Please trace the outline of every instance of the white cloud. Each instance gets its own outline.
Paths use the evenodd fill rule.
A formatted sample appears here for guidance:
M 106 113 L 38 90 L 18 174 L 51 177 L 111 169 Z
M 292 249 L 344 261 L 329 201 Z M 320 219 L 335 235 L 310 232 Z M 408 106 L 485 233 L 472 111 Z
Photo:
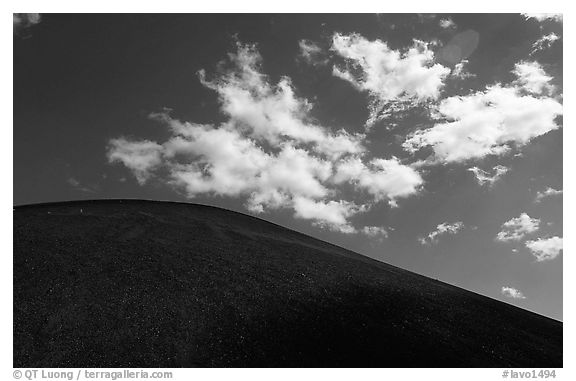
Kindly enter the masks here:
M 328 60 L 324 53 L 323 49 L 316 43 L 310 40 L 304 39 L 299 41 L 300 56 L 303 60 L 309 64 L 314 65 L 324 65 L 328 63 Z
M 537 194 L 535 198 L 535 202 L 538 203 L 542 201 L 542 199 L 559 195 L 560 195 L 564 192 L 561 190 L 557 190 L 550 187 L 549 187 L 544 191 L 540 192 L 542 191 L 537 192 Z
M 563 14 L 561 13 L 522 13 L 522 14 L 526 19 L 530 19 L 533 18 L 538 21 L 540 22 L 548 20 L 550 20 L 558 22 L 562 22 L 563 20 Z
M 492 168 L 493 175 L 490 175 L 488 172 L 476 167 L 469 168 L 468 171 L 471 171 L 475 176 L 477 183 L 482 186 L 486 184 L 492 187 L 495 183 L 497 181 L 509 171 L 509 168 L 501 165 L 498 165 Z
M 364 135 L 351 135 L 344 131 L 333 132 L 310 119 L 309 113 L 311 106 L 306 99 L 297 98 L 289 78 L 282 78 L 276 86 L 260 71 L 261 58 L 254 46 L 238 44 L 238 52 L 229 55 L 232 67 L 219 73 L 213 80 L 207 80 L 204 72 L 199 73 L 201 82 L 219 95 L 221 110 L 228 119 L 218 126 L 191 123 L 172 118 L 168 112 L 153 113 L 149 117 L 167 126 L 171 135 L 162 143 L 147 141 L 134 141 L 123 138 L 110 140 L 108 152 L 109 161 L 121 163 L 131 170 L 142 185 L 153 175 L 183 191 L 191 198 L 204 194 L 243 198 L 247 209 L 255 213 L 284 208 L 293 210 L 295 217 L 310 220 L 316 225 L 345 233 L 353 233 L 357 231 L 349 222 L 350 217 L 367 209 L 371 203 L 408 197 L 418 192 L 422 179 L 414 169 L 402 164 L 395 158 L 389 159 L 365 158 Z M 342 199 L 341 190 L 336 186 L 349 182 L 372 196 L 357 205 L 355 201 Z M 351 162 L 358 164 L 361 171 L 342 175 L 340 168 Z
M 76 178 L 72 177 L 70 177 L 65 181 L 73 188 L 79 191 L 86 193 L 96 193 L 96 189 L 94 189 L 91 187 L 86 186 L 79 182 Z
M 439 224 L 435 230 L 431 232 L 425 237 L 420 237 L 419 242 L 424 245 L 429 243 L 430 244 L 438 242 L 438 236 L 449 234 L 455 234 L 464 228 L 463 222 L 459 221 L 451 224 L 447 223 L 443 223 Z
M 239 44 L 237 53 L 229 55 L 235 68 L 211 81 L 207 81 L 204 70 L 199 71 L 200 80 L 205 86 L 214 90 L 219 94 L 222 112 L 229 117 L 234 127 L 241 130 L 251 137 L 259 140 L 263 139 L 269 143 L 276 145 L 289 140 L 298 143 L 305 143 L 312 144 L 316 152 L 336 158 L 349 153 L 360 153 L 364 151 L 361 141 L 364 135 L 351 135 L 342 130 L 334 134 L 327 129 L 313 122 L 309 116 L 312 105 L 305 99 L 298 98 L 295 93 L 290 78 L 284 76 L 276 86 L 270 84 L 267 77 L 259 72 L 262 59 L 254 45 L 243 45 Z
M 408 166 L 401 164 L 397 158 L 393 158 L 388 160 L 380 159 L 374 159 L 370 161 L 368 168 L 358 157 L 353 157 L 342 161 L 337 164 L 335 174 L 333 181 L 337 184 L 348 182 L 353 184 L 359 189 L 365 190 L 370 194 L 378 201 L 386 199 L 393 203 L 398 198 L 407 197 L 417 192 L 423 181 L 419 173 L 412 168 Z
M 365 226 L 359 231 L 363 234 L 369 237 L 375 238 L 378 237 L 383 238 L 387 238 L 388 236 L 388 232 L 384 227 L 374 226 Z
M 414 40 L 414 45 L 406 51 L 393 50 L 388 47 L 387 43 L 380 40 L 370 41 L 358 34 L 343 35 L 337 33 L 333 35 L 331 49 L 346 61 L 344 66 L 334 66 L 333 74 L 337 77 L 349 82 L 360 91 L 367 92 L 370 97 L 370 115 L 366 124 L 369 128 L 377 121 L 385 117 L 392 111 L 402 107 L 402 103 L 415 104 L 437 99 L 444 84 L 444 80 L 451 70 L 434 62 L 434 54 L 425 42 Z
M 449 18 L 444 18 L 439 21 L 439 24 L 441 28 L 446 29 L 451 29 L 456 28 L 456 25 L 452 19 L 448 17 Z
M 513 218 L 502 225 L 502 230 L 496 235 L 496 240 L 501 241 L 518 241 L 522 239 L 527 235 L 537 231 L 539 227 L 540 221 L 539 219 L 531 218 L 527 213 L 522 213 L 519 217 Z
M 131 141 L 123 137 L 109 140 L 107 155 L 109 163 L 121 163 L 132 171 L 141 186 L 151 177 L 151 171 L 161 164 L 162 160 L 161 156 L 162 152 L 162 146 L 154 142 L 146 140 L 138 141 Z
M 517 74 L 523 75 L 516 82 L 508 86 L 497 84 L 488 87 L 484 90 L 465 96 L 454 96 L 442 100 L 437 108 L 438 117 L 441 121 L 428 129 L 417 131 L 409 136 L 403 144 L 404 149 L 413 153 L 425 147 L 432 147 L 434 154 L 427 161 L 431 163 L 463 162 L 474 159 L 480 159 L 489 155 L 501 155 L 508 152 L 511 144 L 518 146 L 525 145 L 534 138 L 559 128 L 555 120 L 557 116 L 562 115 L 562 106 L 556 99 L 546 96 L 537 96 L 526 91 L 537 91 L 545 84 L 544 77 L 539 76 L 538 70 L 530 74 L 522 70 L 526 67 L 522 65 Z
M 530 93 L 537 94 L 552 93 L 554 90 L 554 86 L 549 83 L 553 78 L 547 75 L 541 65 L 537 61 L 530 62 L 522 61 L 524 62 L 517 63 L 513 72 L 518 78 L 516 82 L 518 85 Z
M 358 212 L 361 208 L 357 206 L 353 203 L 342 200 L 338 201 L 315 201 L 311 199 L 302 197 L 295 197 L 294 203 L 295 216 L 304 219 L 311 219 L 321 226 L 325 226 L 332 230 L 338 231 L 344 233 L 355 233 L 356 229 L 347 222 L 348 217 Z
M 503 295 L 510 298 L 517 299 L 526 299 L 526 298 L 520 290 L 511 287 L 503 286 L 501 290 L 502 295 Z
M 557 257 L 563 249 L 563 238 L 556 236 L 545 239 L 540 238 L 536 240 L 527 241 L 525 244 L 536 258 L 537 261 L 540 262 L 551 260 Z
M 559 36 L 554 33 L 550 33 L 548 34 L 543 36 L 536 41 L 532 46 L 532 50 L 530 54 L 534 54 L 539 51 L 541 51 L 550 47 L 554 42 L 560 38 Z
M 463 79 L 471 78 L 477 76 L 467 71 L 466 67 L 470 61 L 466 60 L 462 60 L 461 62 L 457 63 L 454 67 L 451 72 L 450 77 L 454 78 Z
M 41 20 L 41 15 L 38 13 L 13 13 L 13 27 L 14 33 L 18 33 L 24 29 L 28 28 L 34 25 L 39 23 Z

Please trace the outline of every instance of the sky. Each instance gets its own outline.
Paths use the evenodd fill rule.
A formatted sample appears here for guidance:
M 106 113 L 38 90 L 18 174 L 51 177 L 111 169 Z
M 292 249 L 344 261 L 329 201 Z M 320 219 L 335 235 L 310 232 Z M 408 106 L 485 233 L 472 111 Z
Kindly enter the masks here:
M 554 14 L 169 14 L 158 15 L 14 14 L 13 205 L 77 199 L 133 198 L 202 203 L 253 215 L 368 256 L 562 321 L 562 133 L 563 16 Z

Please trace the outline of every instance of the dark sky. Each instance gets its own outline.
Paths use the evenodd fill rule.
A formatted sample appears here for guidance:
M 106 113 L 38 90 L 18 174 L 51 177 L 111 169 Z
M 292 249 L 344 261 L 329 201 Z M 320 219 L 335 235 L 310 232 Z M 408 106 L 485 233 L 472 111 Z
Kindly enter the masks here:
M 562 224 L 562 18 L 511 14 L 438 15 L 394 14 L 234 15 L 218 14 L 110 15 L 44 14 L 38 17 L 15 15 L 14 50 L 14 205 L 73 199 L 134 198 L 182 201 L 214 205 L 258 216 L 383 261 L 562 320 L 562 310 Z M 253 159 L 229 160 L 225 139 L 211 151 L 203 148 L 219 131 L 235 137 L 265 163 L 258 167 L 257 176 L 233 166 Z M 337 157 L 320 150 L 320 141 L 299 137 L 312 130 L 321 132 L 321 140 L 345 131 L 365 148 L 362 154 L 346 152 Z M 251 193 L 263 196 L 278 190 L 284 198 L 280 206 L 268 200 L 259 214 L 246 206 Z M 336 181 L 338 166 L 354 159 L 361 161 L 363 170 L 344 180 Z M 321 185 L 305 182 L 293 166 L 300 159 L 278 159 L 293 147 L 305 155 L 299 168 Z M 198 135 L 186 137 L 184 149 L 176 150 L 174 126 L 184 126 Z M 203 181 L 175 179 L 175 173 L 201 173 Z M 241 178 L 241 186 L 216 174 L 219 168 Z M 398 166 L 398 173 L 374 163 L 377 158 Z M 328 191 L 322 194 L 305 193 L 316 186 Z M 292 168 L 284 173 L 277 168 L 281 164 Z M 204 84 L 197 72 L 205 70 Z M 418 145 L 410 152 L 407 141 Z M 282 130 L 266 138 L 273 128 Z M 257 59 L 253 65 L 244 59 Z

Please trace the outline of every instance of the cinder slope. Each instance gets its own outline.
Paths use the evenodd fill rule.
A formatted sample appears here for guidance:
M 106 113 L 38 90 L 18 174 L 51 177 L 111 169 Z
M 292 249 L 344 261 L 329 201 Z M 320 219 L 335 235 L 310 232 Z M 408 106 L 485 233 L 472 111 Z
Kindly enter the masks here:
M 394 267 L 244 214 L 200 205 L 144 201 L 110 200 L 49 204 L 15 207 L 14 217 L 14 367 L 302 367 L 562 367 L 562 323 L 471 292 Z

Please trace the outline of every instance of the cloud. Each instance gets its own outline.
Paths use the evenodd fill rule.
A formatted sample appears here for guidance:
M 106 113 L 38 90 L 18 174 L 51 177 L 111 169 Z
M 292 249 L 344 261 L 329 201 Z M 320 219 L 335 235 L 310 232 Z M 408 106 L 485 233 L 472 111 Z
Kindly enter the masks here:
M 333 75 L 350 83 L 358 90 L 369 94 L 370 100 L 369 108 L 370 114 L 365 126 L 370 127 L 376 122 L 388 116 L 393 111 L 409 106 L 437 99 L 444 84 L 444 79 L 448 76 L 450 69 L 434 62 L 434 54 L 425 42 L 414 40 L 413 46 L 404 51 L 390 49 L 386 43 L 380 40 L 370 41 L 358 34 L 343 35 L 337 33 L 333 35 L 331 50 L 344 59 L 344 65 L 337 65 L 333 67 Z
M 376 238 L 378 237 L 382 239 L 383 238 L 387 238 L 388 236 L 388 232 L 384 227 L 374 226 L 365 226 L 359 231 L 363 234 L 367 236 L 372 238 Z
M 376 201 L 387 199 L 393 203 L 398 198 L 402 198 L 417 193 L 419 187 L 423 184 L 423 180 L 418 172 L 408 166 L 401 164 L 399 160 L 394 157 L 388 160 L 380 159 L 374 159 L 369 162 L 367 167 L 358 157 L 353 157 L 348 159 L 340 161 L 336 166 L 335 174 L 333 180 L 337 184 L 348 182 L 354 184 L 357 189 L 364 190 L 373 196 Z
M 299 57 L 305 62 L 312 65 L 325 65 L 328 63 L 328 59 L 322 48 L 316 43 L 310 40 L 304 39 L 299 41 L 299 46 L 300 52 Z
M 526 298 L 520 290 L 511 287 L 503 286 L 501 290 L 502 295 L 503 295 L 510 298 L 517 299 L 526 299 Z
M 466 68 L 469 62 L 468 60 L 462 60 L 462 61 L 456 64 L 452 70 L 450 76 L 452 78 L 465 79 L 475 77 L 477 76 L 474 74 L 469 73 Z
M 255 47 L 238 43 L 237 52 L 229 55 L 228 69 L 222 62 L 220 72 L 212 79 L 208 80 L 204 71 L 199 72 L 200 82 L 218 94 L 220 102 L 220 109 L 227 119 L 218 125 L 192 123 L 174 118 L 166 111 L 150 114 L 150 118 L 162 124 L 168 129 L 170 136 L 162 142 L 141 141 L 122 138 L 110 140 L 107 157 L 111 163 L 121 163 L 131 170 L 142 185 L 153 176 L 182 191 L 190 198 L 203 194 L 242 198 L 247 209 L 254 213 L 280 209 L 292 209 L 295 217 L 310 220 L 315 225 L 345 233 L 357 232 L 348 219 L 356 214 L 367 210 L 372 203 L 408 197 L 418 192 L 422 179 L 414 169 L 402 164 L 396 159 L 368 158 L 363 144 L 365 135 L 352 135 L 342 130 L 334 132 L 311 119 L 309 115 L 312 106 L 306 99 L 298 98 L 289 78 L 284 77 L 275 85 L 260 70 L 261 58 Z M 345 200 L 339 187 L 345 183 L 354 184 L 356 188 L 368 194 L 354 194 Z M 352 162 L 359 166 L 359 171 L 342 175 L 341 167 Z
M 493 175 L 491 175 L 487 172 L 477 167 L 472 167 L 467 170 L 470 171 L 475 175 L 476 180 L 480 186 L 487 185 L 492 187 L 495 183 L 497 181 L 509 171 L 509 168 L 501 165 L 498 165 L 492 168 Z
M 18 34 L 24 30 L 41 22 L 41 15 L 38 13 L 13 13 L 13 28 L 14 34 Z
M 161 164 L 162 146 L 154 142 L 146 140 L 138 141 L 131 141 L 123 137 L 109 140 L 107 152 L 107 156 L 109 163 L 121 163 L 132 171 L 141 186 L 151 177 L 151 171 Z
M 536 258 L 537 261 L 540 262 L 551 260 L 557 257 L 563 249 L 563 238 L 556 236 L 545 239 L 539 238 L 540 239 L 527 241 L 525 244 Z
M 82 192 L 87 193 L 96 193 L 96 190 L 90 187 L 86 186 L 85 186 L 76 179 L 73 177 L 69 177 L 66 181 L 67 183 L 75 189 Z
M 200 81 L 207 87 L 217 92 L 220 98 L 222 112 L 230 118 L 230 123 L 251 137 L 260 140 L 265 140 L 269 143 L 276 145 L 290 140 L 296 143 L 312 144 L 314 151 L 335 158 L 350 153 L 360 153 L 365 150 L 361 143 L 363 135 L 351 135 L 342 129 L 334 134 L 323 127 L 315 123 L 308 115 L 313 106 L 305 99 L 298 98 L 295 93 L 290 78 L 282 77 L 276 87 L 270 84 L 267 77 L 260 72 L 262 58 L 256 49 L 254 45 L 245 45 L 239 44 L 237 53 L 228 54 L 235 68 L 223 74 L 211 81 L 207 80 L 204 70 L 199 71 Z
M 456 28 L 456 25 L 452 19 L 448 17 L 449 18 L 444 18 L 439 21 L 439 26 L 444 29 L 451 29 Z
M 422 245 L 429 244 L 438 243 L 438 237 L 442 235 L 451 234 L 455 234 L 464 228 L 463 222 L 459 221 L 451 224 L 447 223 L 443 223 L 439 224 L 435 230 L 431 232 L 425 237 L 420 237 L 419 241 Z
M 535 202 L 538 203 L 542 201 L 542 199 L 559 195 L 560 195 L 564 192 L 561 190 L 557 190 L 550 187 L 548 187 L 545 191 L 541 192 L 542 191 L 537 192 L 537 194 L 535 198 Z
M 531 218 L 527 213 L 522 213 L 519 217 L 513 218 L 502 225 L 502 230 L 496 235 L 496 240 L 505 242 L 510 241 L 519 241 L 527 235 L 537 231 L 539 227 L 540 221 L 539 219 Z
M 548 34 L 543 36 L 536 41 L 532 46 L 532 50 L 530 54 L 531 55 L 535 54 L 536 52 L 541 51 L 550 47 L 556 40 L 560 39 L 560 37 L 554 33 L 550 33 Z
M 540 64 L 536 62 L 528 62 L 524 61 L 516 64 L 513 72 L 518 78 L 516 82 L 518 85 L 530 93 L 535 94 L 553 93 L 555 87 L 550 84 L 550 82 L 553 78 L 547 75 Z
M 526 20 L 530 19 L 534 19 L 540 22 L 550 20 L 558 22 L 562 22 L 563 20 L 563 14 L 561 13 L 522 13 Z
M 504 86 L 499 83 L 489 86 L 484 90 L 465 96 L 454 96 L 442 100 L 437 109 L 437 119 L 441 121 L 430 128 L 418 131 L 408 136 L 402 146 L 409 152 L 414 153 L 425 147 L 431 147 L 434 153 L 427 160 L 430 164 L 460 162 L 483 158 L 489 155 L 502 155 L 508 152 L 512 145 L 523 146 L 535 138 L 560 127 L 555 122 L 557 116 L 562 115 L 562 106 L 557 100 L 547 96 L 539 95 L 539 91 L 550 86 L 545 80 L 551 78 L 535 70 L 536 66 L 531 64 L 527 65 L 516 66 L 515 73 L 520 77 L 512 85 Z

